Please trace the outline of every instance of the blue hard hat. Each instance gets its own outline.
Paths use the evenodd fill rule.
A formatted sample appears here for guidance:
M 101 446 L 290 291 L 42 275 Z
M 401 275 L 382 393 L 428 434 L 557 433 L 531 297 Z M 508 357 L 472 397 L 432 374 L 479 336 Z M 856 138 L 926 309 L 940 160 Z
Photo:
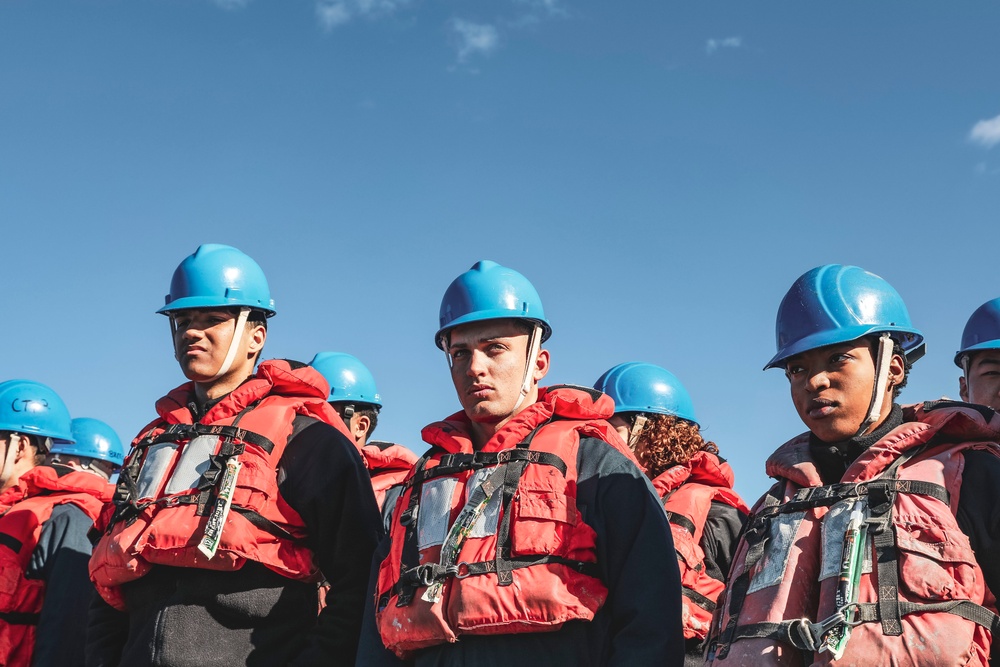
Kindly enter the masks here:
M 173 273 L 169 294 L 165 298 L 165 305 L 156 312 L 165 314 L 184 309 L 226 307 L 247 307 L 264 312 L 268 318 L 276 313 L 265 275 L 259 265 L 251 258 L 239 250 L 230 246 L 218 244 L 203 244 L 191 255 L 185 258 Z
M 360 360 L 350 354 L 337 352 L 319 352 L 309 364 L 324 376 L 330 386 L 329 402 L 365 403 L 381 407 L 382 403 L 372 374 Z
M 75 443 L 66 443 L 54 444 L 50 451 L 54 454 L 62 454 L 103 460 L 120 467 L 124 461 L 125 452 L 121 441 L 112 427 L 104 422 L 96 419 L 88 418 L 76 418 L 72 420 L 71 427 Z
M 805 273 L 794 283 L 780 304 L 776 320 L 776 355 L 766 364 L 765 369 L 781 366 L 788 358 L 812 349 L 851 341 L 873 334 L 888 333 L 899 342 L 908 358 L 913 362 L 923 355 L 923 335 L 913 327 L 906 306 L 898 292 L 885 280 L 856 266 L 831 264 L 815 268 Z
M 43 384 L 27 380 L 10 380 L 0 384 L 0 431 L 10 431 L 22 434 L 52 438 L 54 442 L 73 442 L 70 414 L 65 404 L 55 391 Z
M 471 322 L 500 319 L 519 319 L 533 322 L 542 327 L 542 343 L 551 336 L 551 327 L 546 319 L 539 295 L 530 282 L 521 273 L 488 260 L 482 260 L 453 281 L 446 291 L 441 303 L 439 317 L 440 327 L 435 336 L 435 344 L 444 350 L 443 336 L 454 327 Z
M 678 379 L 666 369 L 649 363 L 637 362 L 627 362 L 615 366 L 603 374 L 595 383 L 594 388 L 610 396 L 615 401 L 615 414 L 637 412 L 670 415 L 698 424 L 690 395 Z
M 961 342 L 961 348 L 956 354 L 954 361 L 960 367 L 962 366 L 961 359 L 966 353 L 986 349 L 1000 349 L 1000 298 L 996 298 L 983 304 L 972 314 L 963 331 Z

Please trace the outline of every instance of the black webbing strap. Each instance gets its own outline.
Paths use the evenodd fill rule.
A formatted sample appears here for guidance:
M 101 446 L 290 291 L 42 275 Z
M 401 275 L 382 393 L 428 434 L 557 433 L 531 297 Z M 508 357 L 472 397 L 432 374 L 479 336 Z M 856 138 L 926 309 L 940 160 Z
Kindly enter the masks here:
M 692 589 L 684 587 L 682 587 L 681 594 L 697 606 L 709 612 L 714 612 L 717 606 L 716 602 Z
M 668 522 L 682 528 L 692 535 L 693 538 L 696 532 L 695 524 L 687 517 L 676 512 L 666 511 Z
M 238 421 L 246 412 L 255 407 L 260 402 L 258 401 L 240 412 L 232 425 L 208 425 L 199 423 L 191 424 L 172 424 L 168 426 L 160 433 L 152 438 L 147 438 L 138 446 L 147 447 L 166 442 L 179 442 L 193 439 L 200 436 L 217 436 L 225 440 L 252 444 L 262 449 L 269 454 L 274 450 L 274 443 L 265 436 L 245 429 L 240 428 L 236 425 Z
M 405 529 L 400 566 L 400 574 L 398 587 L 403 583 L 405 573 L 419 565 L 419 553 L 417 541 L 417 523 L 419 508 L 419 502 L 422 488 L 419 484 L 410 488 L 410 494 L 406 508 L 400 515 L 399 522 Z M 407 606 L 412 602 L 417 586 L 412 584 L 401 588 L 397 591 L 397 607 Z M 414 475 L 418 475 L 423 471 L 430 456 L 426 455 L 415 464 Z M 387 599 L 378 601 L 381 607 L 388 603 Z M 406 493 L 405 487 L 403 493 Z
M 732 641 L 744 639 L 771 639 L 789 644 L 800 650 L 814 652 L 818 650 L 826 633 L 845 622 L 846 617 L 835 615 L 826 621 L 819 623 L 813 623 L 807 619 L 798 619 L 779 622 L 749 624 L 738 626 Z M 917 613 L 951 613 L 987 628 L 993 633 L 1000 632 L 1000 616 L 982 606 L 967 600 L 958 600 L 946 602 L 922 604 L 903 600 L 898 603 L 901 616 Z M 851 624 L 879 622 L 881 618 L 878 603 L 857 603 L 849 605 L 853 610 Z
M 244 517 L 254 526 L 276 537 L 283 539 L 297 542 L 301 541 L 279 525 L 254 511 L 240 506 L 233 505 L 231 509 Z
M 38 625 L 41 613 L 14 612 L 0 612 L 0 620 L 11 625 Z
M 769 512 L 781 504 L 780 492 L 784 486 L 780 482 L 772 486 L 763 499 L 761 508 L 747 519 L 743 537 L 748 547 L 743 572 L 733 581 L 728 594 L 728 610 L 729 619 L 719 638 L 716 649 L 716 655 L 720 658 L 725 658 L 732 643 L 736 639 L 737 623 L 750 583 L 751 573 L 755 565 L 763 557 L 769 537 L 770 518 L 777 513 Z
M 809 487 L 801 489 L 787 502 L 759 510 L 754 516 L 771 518 L 778 515 L 798 512 L 832 505 L 840 501 L 870 495 L 870 489 L 888 486 L 891 493 L 906 493 L 923 495 L 935 498 L 947 504 L 950 502 L 950 496 L 945 488 L 937 484 L 916 480 L 900 480 L 895 478 L 889 479 L 882 477 L 872 481 L 857 483 L 843 483 L 818 487 Z
M 462 579 L 467 577 L 498 573 L 496 567 L 496 560 L 471 563 L 461 562 L 451 566 L 444 566 L 439 563 L 429 563 L 412 568 L 403 573 L 392 592 L 398 595 L 408 587 L 430 586 L 436 583 L 442 582 L 451 577 Z M 512 556 L 507 562 L 511 571 L 545 564 L 563 565 L 583 574 L 596 578 L 600 577 L 600 569 L 595 562 L 576 561 L 553 555 Z
M 0 546 L 6 547 L 15 553 L 19 553 L 23 546 L 23 542 L 14 536 L 7 533 L 0 533 Z
M 497 452 L 485 452 L 449 454 L 440 457 L 438 464 L 431 468 L 421 470 L 420 474 L 414 474 L 403 485 L 404 490 L 409 487 L 421 484 L 431 479 L 484 468 L 510 462 L 523 461 L 553 466 L 565 476 L 567 469 L 565 462 L 556 455 L 551 453 L 524 449 L 510 449 Z
M 898 556 L 895 527 L 892 522 L 892 513 L 897 487 L 897 472 L 900 466 L 924 449 L 922 445 L 909 450 L 900 455 L 875 482 L 869 483 L 868 496 L 869 517 L 867 521 L 875 550 L 877 594 L 879 614 L 883 634 L 887 636 L 898 636 L 902 634 L 900 603 L 898 588 Z

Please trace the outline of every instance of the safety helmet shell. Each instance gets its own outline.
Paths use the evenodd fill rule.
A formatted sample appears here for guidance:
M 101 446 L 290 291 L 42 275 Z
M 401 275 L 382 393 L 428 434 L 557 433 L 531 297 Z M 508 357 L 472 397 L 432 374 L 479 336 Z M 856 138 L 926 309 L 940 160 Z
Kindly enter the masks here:
M 531 283 L 519 272 L 488 260 L 481 260 L 454 280 L 446 291 L 441 303 L 439 315 L 439 328 L 435 336 L 435 344 L 444 350 L 444 337 L 452 329 L 460 325 L 479 321 L 503 319 L 518 319 L 533 322 L 542 328 L 542 343 L 550 337 L 552 330 L 545 316 L 540 297 Z
M 0 384 L 0 431 L 10 431 L 22 434 L 52 438 L 53 442 L 73 442 L 70 414 L 65 404 L 55 391 L 42 383 L 26 380 L 10 380 Z
M 657 365 L 641 362 L 627 362 L 615 366 L 604 373 L 597 381 L 594 388 L 610 396 L 615 401 L 615 414 L 635 412 L 669 415 L 677 417 L 698 425 L 691 397 L 685 387 L 671 372 Z
M 184 259 L 174 272 L 169 293 L 165 298 L 165 305 L 156 312 L 166 314 L 185 309 L 229 307 L 246 307 L 263 312 L 268 318 L 276 313 L 264 272 L 252 258 L 234 247 L 218 244 L 202 244 L 195 252 Z
M 54 444 L 50 452 L 54 454 L 62 454 L 103 460 L 121 468 L 125 454 L 123 445 L 117 434 L 111 426 L 102 421 L 91 418 L 74 418 L 71 423 L 71 428 L 75 443 L 64 443 Z
M 955 364 L 962 368 L 962 357 L 971 352 L 989 349 L 1000 349 L 1000 298 L 996 298 L 983 304 L 972 314 L 963 331 L 961 342 L 961 348 L 956 354 L 954 360 Z
M 788 358 L 806 351 L 855 340 L 873 334 L 888 333 L 898 340 L 909 359 L 913 362 L 923 354 L 923 335 L 913 325 L 904 302 L 898 292 L 885 280 L 856 266 L 829 264 L 812 269 L 797 279 L 780 304 L 776 320 L 776 342 L 777 352 L 764 368 L 780 367 Z
M 329 402 L 364 403 L 381 407 L 382 403 L 373 376 L 367 367 L 358 359 L 350 354 L 338 352 L 321 352 L 316 354 L 309 364 L 324 376 L 330 386 Z

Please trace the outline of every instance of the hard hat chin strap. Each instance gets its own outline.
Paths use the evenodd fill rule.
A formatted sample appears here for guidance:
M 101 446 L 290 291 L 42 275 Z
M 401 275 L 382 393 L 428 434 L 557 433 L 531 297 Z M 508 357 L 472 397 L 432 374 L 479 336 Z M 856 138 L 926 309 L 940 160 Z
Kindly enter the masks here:
M 868 413 L 857 432 L 856 437 L 865 434 L 869 428 L 876 423 L 881 414 L 889 379 L 889 370 L 893 355 L 894 344 L 889 334 L 885 333 L 879 336 L 877 356 L 875 362 L 875 379 L 872 397 Z
M 7 441 L 7 448 L 2 467 L 0 470 L 0 488 L 4 487 L 13 473 L 14 463 L 21 438 L 19 434 L 11 432 Z
M 242 307 L 236 322 L 236 327 L 226 357 L 218 371 L 211 379 L 211 382 L 219 378 L 229 371 L 233 364 L 241 341 L 246 329 L 246 325 L 250 312 L 250 308 L 246 307 Z
M 642 414 L 636 414 L 629 431 L 628 446 L 630 450 L 634 451 L 639 441 L 642 432 L 649 418 Z
M 530 391 L 533 383 L 533 369 L 540 351 L 541 339 L 541 327 L 535 323 L 533 328 L 529 343 L 529 349 L 526 362 L 525 370 L 518 399 L 512 409 L 512 413 L 517 411 Z

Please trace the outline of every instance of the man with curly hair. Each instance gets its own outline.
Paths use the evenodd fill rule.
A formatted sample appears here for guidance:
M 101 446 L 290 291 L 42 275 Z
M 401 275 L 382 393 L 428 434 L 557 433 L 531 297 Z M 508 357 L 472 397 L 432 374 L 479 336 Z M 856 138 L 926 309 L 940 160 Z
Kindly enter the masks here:
M 717 600 L 722 590 L 748 509 L 745 503 L 733 489 L 733 472 L 728 463 L 719 457 L 716 444 L 702 437 L 689 394 L 677 378 L 664 368 L 649 363 L 629 362 L 615 366 L 602 375 L 594 387 L 615 399 L 615 413 L 610 422 L 630 447 L 661 498 L 670 523 L 683 587 L 682 608 L 686 655 L 685 664 L 691 666 L 703 664 L 702 650 Z

